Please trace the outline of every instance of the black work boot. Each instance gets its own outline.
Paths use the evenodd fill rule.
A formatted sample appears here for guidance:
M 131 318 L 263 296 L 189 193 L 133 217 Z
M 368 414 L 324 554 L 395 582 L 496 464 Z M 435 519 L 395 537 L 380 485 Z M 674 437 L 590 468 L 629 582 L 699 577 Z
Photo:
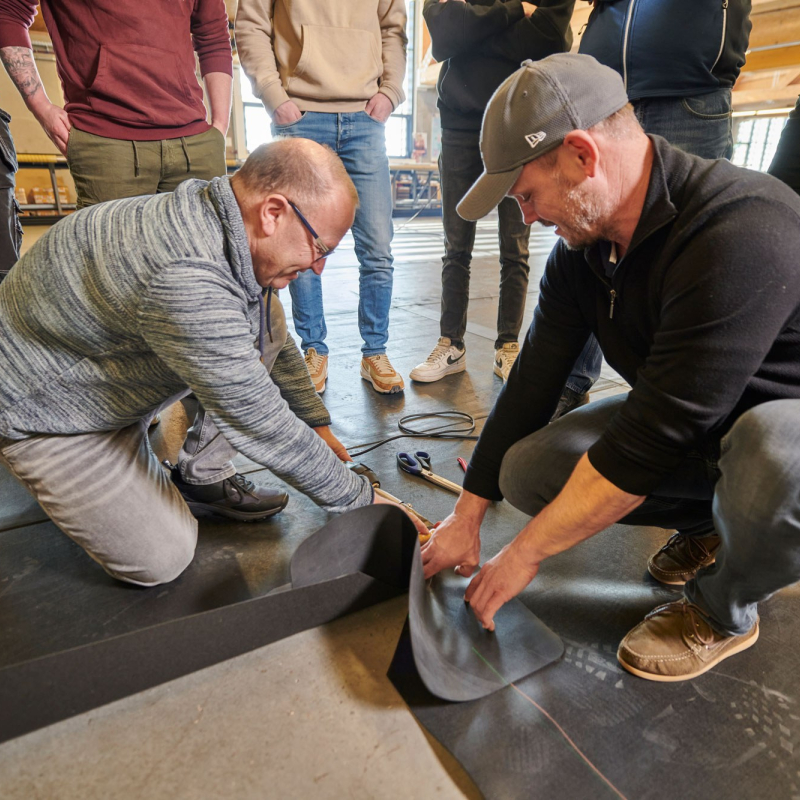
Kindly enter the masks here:
M 172 481 L 177 486 L 194 516 L 217 515 L 240 521 L 257 521 L 279 513 L 289 502 L 289 495 L 282 491 L 257 485 L 238 472 L 220 482 L 203 485 L 189 484 L 182 480 L 178 468 L 166 460 L 162 463 L 169 469 Z

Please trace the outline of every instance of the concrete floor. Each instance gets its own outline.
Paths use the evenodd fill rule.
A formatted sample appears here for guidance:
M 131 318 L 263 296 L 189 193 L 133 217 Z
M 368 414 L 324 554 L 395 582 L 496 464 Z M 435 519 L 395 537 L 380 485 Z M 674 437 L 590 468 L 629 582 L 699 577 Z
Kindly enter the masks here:
M 419 727 L 385 675 L 407 612 L 403 597 L 317 629 L 311 630 L 0 746 L 0 798 L 191 798 L 222 797 L 451 798 L 480 796 L 456 761 Z M 334 430 L 348 446 L 394 432 L 401 414 L 458 407 L 478 417 L 486 415 L 501 384 L 490 372 L 498 277 L 495 222 L 481 222 L 475 252 L 467 346 L 470 357 L 468 372 L 436 385 L 408 386 L 404 397 L 378 397 L 358 378 L 359 342 L 356 326 L 357 270 L 351 242 L 327 265 L 324 286 L 332 354 L 330 381 L 324 398 L 334 417 Z M 438 337 L 438 307 L 442 221 L 427 218 L 409 223 L 398 219 L 395 242 L 396 276 L 390 347 L 393 363 L 404 375 L 426 356 Z M 555 237 L 540 228 L 532 235 L 532 272 L 525 326 L 530 322 L 541 271 Z M 432 489 L 420 510 L 432 519 L 443 517 L 452 506 L 452 495 Z M 623 381 L 606 367 L 593 398 L 626 390 Z M 454 454 L 463 454 L 467 442 L 450 451 L 436 445 L 448 458 L 437 471 L 459 481 Z M 408 493 L 407 475 L 389 474 L 384 487 L 397 494 Z M 27 230 L 26 248 L 43 228 Z M 180 423 L 177 416 L 166 420 L 165 431 Z M 396 448 L 378 458 L 382 466 Z

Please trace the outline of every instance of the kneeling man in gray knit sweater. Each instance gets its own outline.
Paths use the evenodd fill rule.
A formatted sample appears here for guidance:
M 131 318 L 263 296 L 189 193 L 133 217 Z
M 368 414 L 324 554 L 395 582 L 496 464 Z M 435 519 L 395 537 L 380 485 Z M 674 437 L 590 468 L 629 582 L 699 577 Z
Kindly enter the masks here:
M 111 201 L 79 212 L 56 225 L 15 265 L 0 287 L 0 459 L 34 495 L 51 519 L 113 577 L 146 587 L 174 580 L 192 561 L 198 528 L 192 511 L 218 513 L 241 520 L 259 519 L 282 510 L 288 499 L 284 493 L 257 486 L 236 472 L 230 459 L 237 451 L 265 466 L 329 511 L 345 511 L 378 501 L 369 482 L 341 464 L 347 453 L 329 429 L 330 418 L 314 390 L 300 354 L 287 332 L 282 307 L 272 290 L 286 287 L 303 270 L 323 271 L 325 260 L 352 223 L 358 200 L 352 183 L 335 153 L 307 140 L 286 140 L 259 147 L 232 178 L 186 181 L 173 193 Z M 201 405 L 171 474 L 160 465 L 146 441 L 149 422 L 158 411 L 193 391 Z

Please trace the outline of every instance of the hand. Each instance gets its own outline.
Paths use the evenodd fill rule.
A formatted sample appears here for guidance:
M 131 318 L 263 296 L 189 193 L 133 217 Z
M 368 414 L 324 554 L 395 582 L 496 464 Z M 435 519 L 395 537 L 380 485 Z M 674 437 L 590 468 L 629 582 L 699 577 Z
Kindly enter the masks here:
M 502 549 L 496 556 L 486 563 L 470 583 L 465 593 L 465 601 L 469 603 L 475 616 L 485 629 L 491 631 L 495 629 L 494 616 L 503 605 L 518 594 L 533 580 L 539 569 L 539 564 L 530 564 L 520 557 L 513 542 Z
M 393 110 L 392 102 L 387 95 L 379 92 L 372 97 L 366 105 L 365 112 L 374 119 L 382 123 L 387 121 Z
M 320 426 L 313 429 L 326 443 L 334 453 L 341 461 L 352 462 L 352 459 L 344 446 L 331 431 L 329 426 Z
M 222 134 L 225 138 L 227 135 L 228 124 L 223 122 L 214 121 L 212 120 L 211 126 L 218 129 Z
M 465 577 L 471 577 L 480 560 L 480 525 L 471 520 L 465 518 L 454 511 L 439 525 L 434 529 L 432 537 L 422 549 L 422 558 L 426 580 L 444 569 L 455 567 L 456 572 Z
M 48 101 L 47 104 L 35 114 L 37 119 L 47 135 L 60 151 L 62 155 L 66 157 L 69 134 L 72 127 L 67 114 L 64 109 Z
M 536 10 L 536 5 L 528 2 L 522 2 L 522 5 L 525 17 L 527 18 L 531 17 Z
M 387 498 L 383 497 L 376 492 L 375 491 L 373 504 L 381 504 L 392 505 L 401 508 L 407 515 L 412 522 L 413 522 L 419 536 L 427 538 L 431 532 L 420 519 L 410 512 L 408 508 Z
M 273 122 L 277 125 L 287 125 L 298 120 L 302 117 L 302 113 L 297 106 L 292 100 L 288 100 L 276 108 L 273 114 Z

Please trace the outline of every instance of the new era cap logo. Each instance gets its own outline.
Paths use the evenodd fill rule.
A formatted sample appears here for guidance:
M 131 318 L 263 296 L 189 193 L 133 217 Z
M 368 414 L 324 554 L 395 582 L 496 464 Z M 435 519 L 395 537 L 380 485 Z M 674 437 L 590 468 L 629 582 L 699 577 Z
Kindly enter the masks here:
M 525 136 L 525 139 L 531 148 L 535 148 L 541 141 L 543 141 L 547 134 L 542 131 L 536 133 L 532 133 Z

